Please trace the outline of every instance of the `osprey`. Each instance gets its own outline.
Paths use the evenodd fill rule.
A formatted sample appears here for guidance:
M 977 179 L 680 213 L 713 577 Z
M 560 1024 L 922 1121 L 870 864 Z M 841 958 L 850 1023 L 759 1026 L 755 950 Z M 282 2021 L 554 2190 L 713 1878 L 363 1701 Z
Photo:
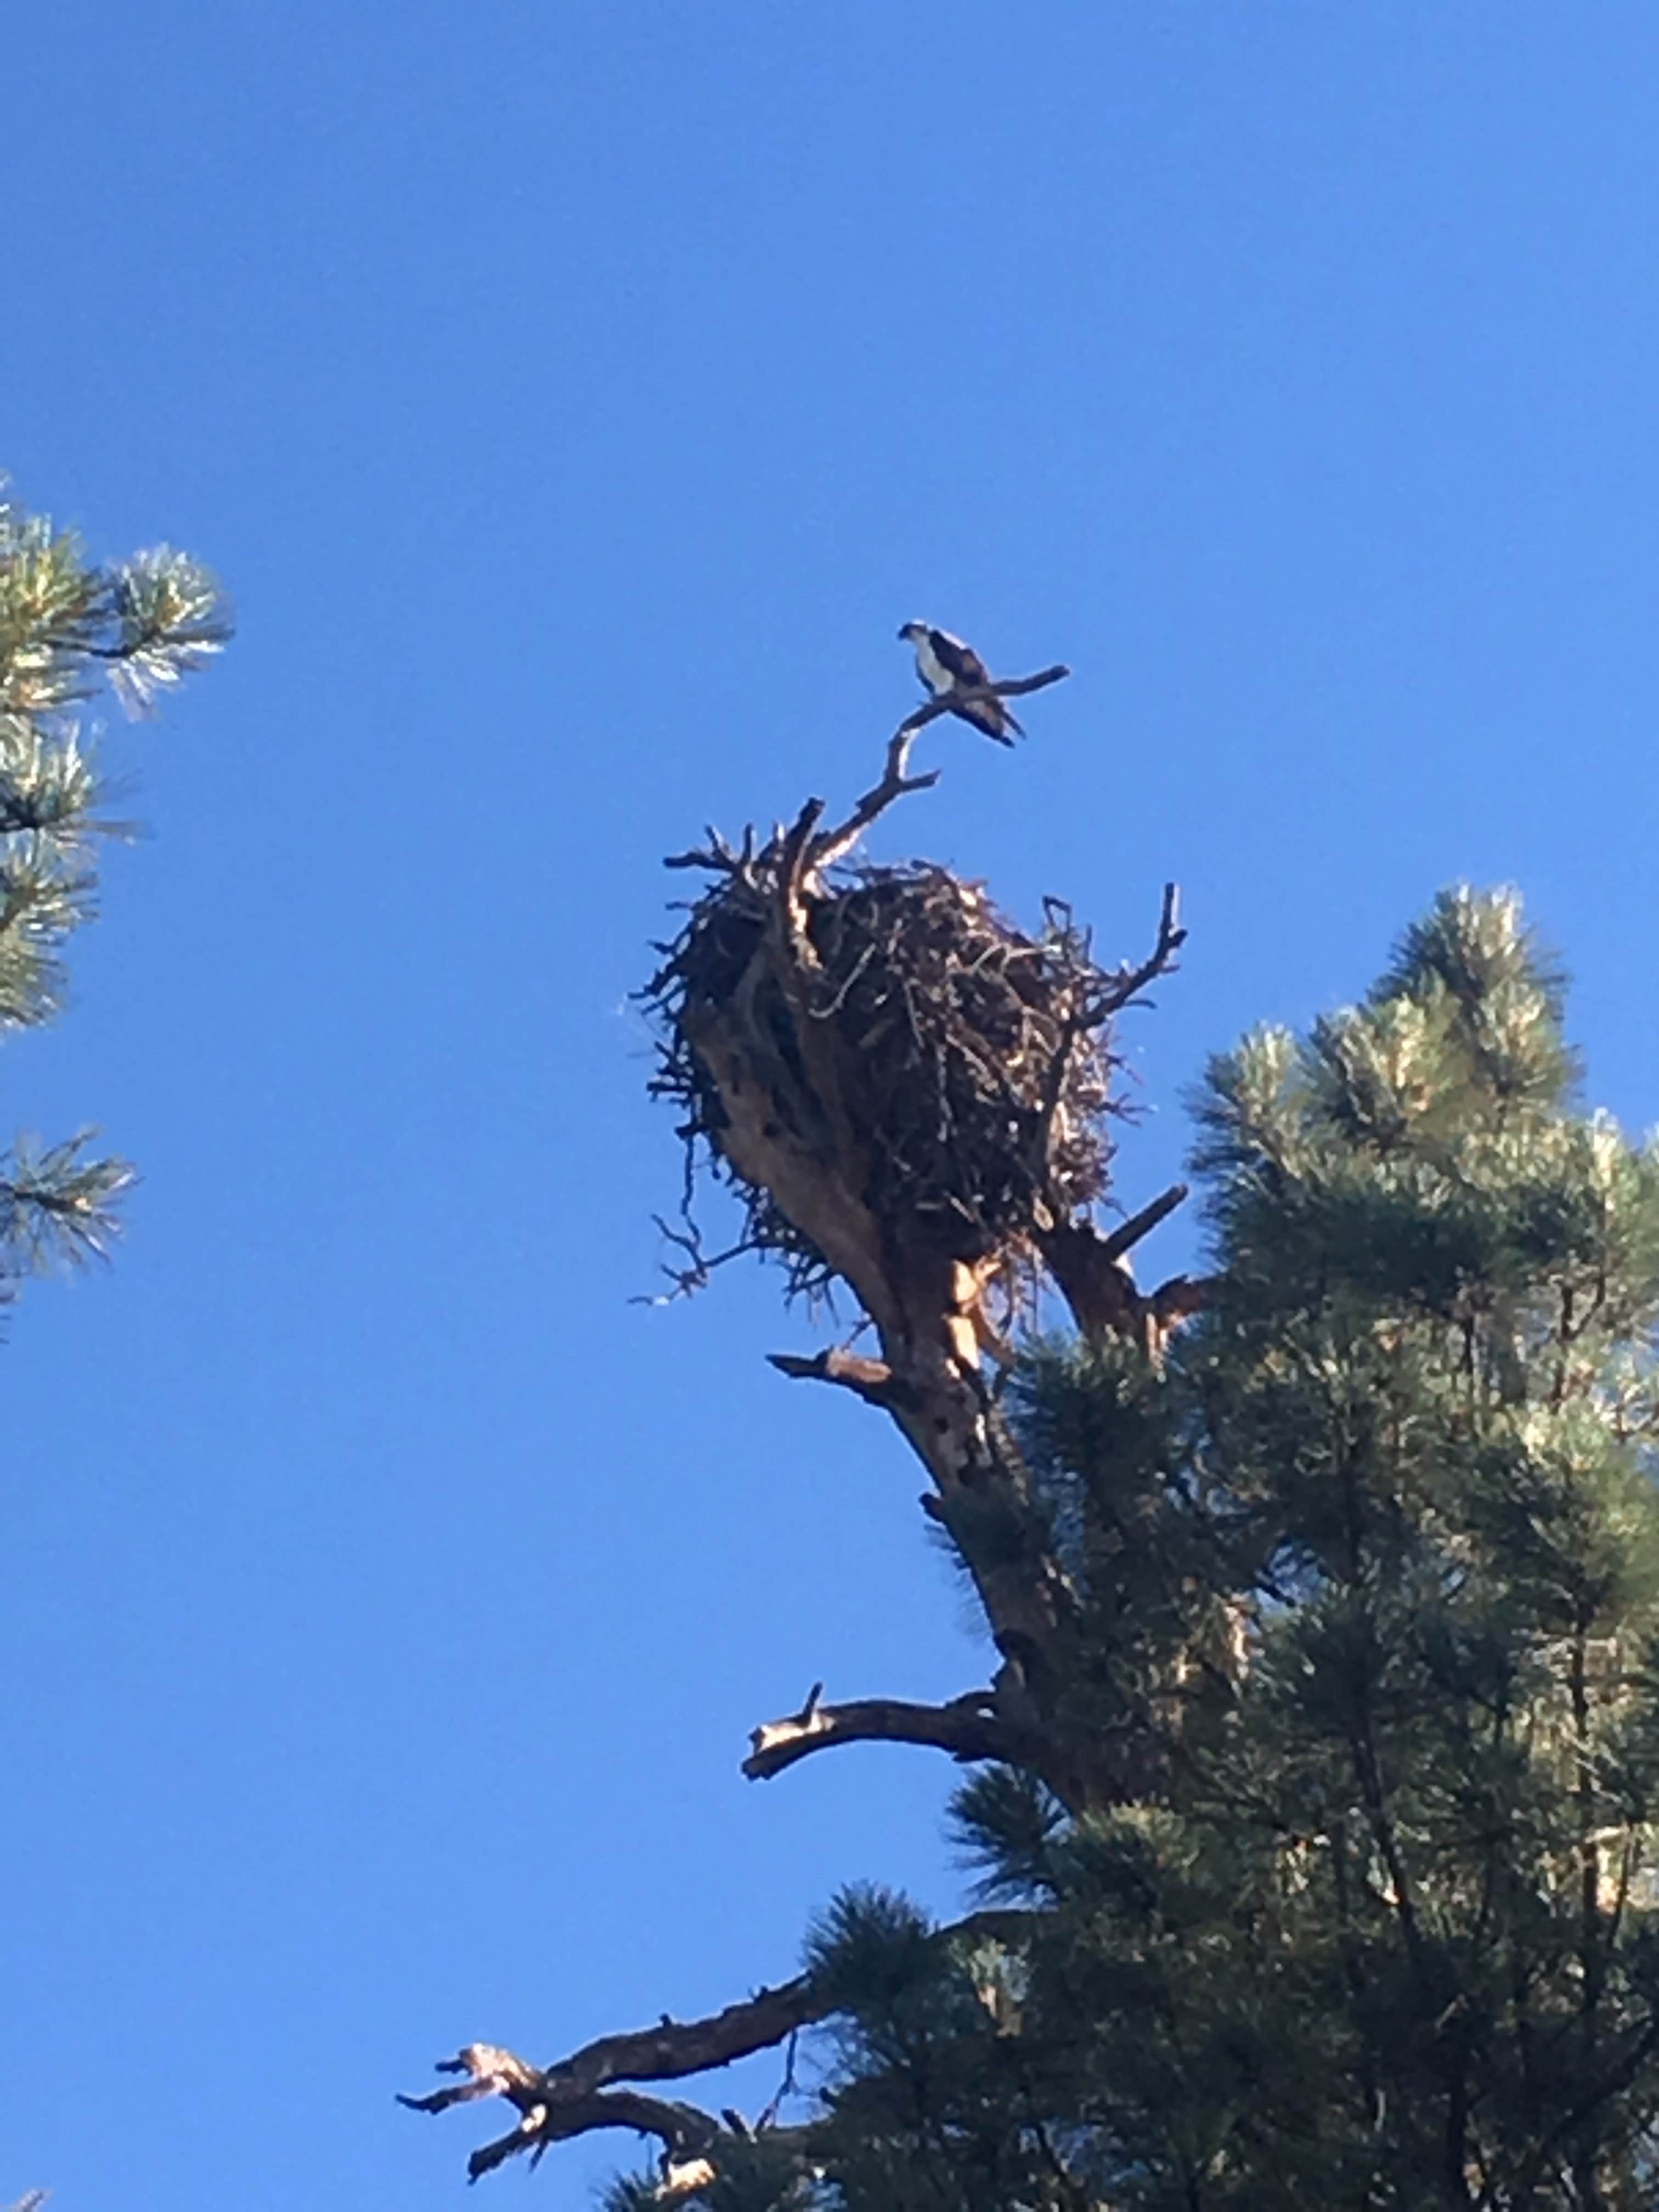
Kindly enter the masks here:
M 915 620 L 903 625 L 898 632 L 899 639 L 910 642 L 915 648 L 918 676 L 935 698 L 944 697 L 958 690 L 984 686 L 993 681 L 985 665 L 971 647 L 952 635 Z M 992 739 L 1006 745 L 1012 745 L 1010 730 L 1023 737 L 1024 730 L 1000 698 L 983 698 L 954 708 L 953 712 Z

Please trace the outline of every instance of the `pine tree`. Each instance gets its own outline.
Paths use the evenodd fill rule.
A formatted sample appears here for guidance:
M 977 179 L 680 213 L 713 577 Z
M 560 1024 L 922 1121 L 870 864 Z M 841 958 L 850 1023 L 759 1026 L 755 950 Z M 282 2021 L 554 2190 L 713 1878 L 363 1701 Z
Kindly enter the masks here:
M 990 1683 L 940 1708 L 879 1698 L 805 1706 L 757 1730 L 746 1771 L 763 1778 L 835 1743 L 885 1736 L 938 1747 L 970 1765 L 952 1820 L 981 1886 L 981 1910 L 940 1929 L 901 1897 L 854 1886 L 824 1911 L 797 1979 L 707 2020 L 606 2038 L 549 2069 L 471 2045 L 424 2110 L 497 2094 L 518 2108 L 514 2131 L 474 2154 L 473 2174 L 596 2127 L 637 2127 L 662 2146 L 655 2167 L 611 2192 L 612 2212 L 673 2201 L 730 2212 L 1319 2212 L 1334 2206 L 1636 2212 L 1659 2191 L 1659 1511 L 1652 1481 L 1659 1304 L 1659 1158 L 1578 1103 L 1561 986 L 1509 895 L 1443 894 L 1364 1002 L 1296 1037 L 1263 1030 L 1213 1064 L 1195 1109 L 1212 1271 L 1140 1292 L 1125 1256 L 1186 1192 L 1103 1230 L 1115 1096 L 1111 1023 L 1181 945 L 1170 896 L 1149 959 L 1105 972 L 1066 909 L 1024 937 L 975 888 L 934 867 L 846 871 L 853 839 L 896 795 L 921 715 L 896 733 L 883 781 L 832 831 L 812 806 L 771 842 L 681 856 L 713 877 L 652 988 L 665 1030 L 659 1085 L 745 1208 L 739 1245 L 782 1260 L 793 1287 L 850 1286 L 879 1346 L 775 1360 L 885 1410 L 930 1473 L 929 1516 L 981 1607 L 1000 1662 Z M 829 2055 L 827 2086 L 750 2124 L 623 2084 L 680 2080 L 806 2030 Z M 689 1224 L 678 1231 L 688 1289 L 712 1266 Z M 1058 1290 L 1073 1327 L 1039 1331 Z
M 215 582 L 196 562 L 161 546 L 108 568 L 88 562 L 76 537 L 9 500 L 0 477 L 0 1026 L 14 1030 L 49 1023 L 61 1009 L 65 980 L 61 951 L 69 935 L 92 916 L 97 888 L 94 844 L 127 829 L 108 815 L 84 710 L 106 683 L 130 716 L 148 714 L 168 689 L 221 650 L 229 634 L 228 608 Z M 23 1278 L 103 1253 L 113 1228 L 115 1204 L 133 1174 L 125 1162 L 91 1152 L 91 1131 L 44 1144 L 21 1137 L 0 1160 L 0 1304 L 12 1301 Z

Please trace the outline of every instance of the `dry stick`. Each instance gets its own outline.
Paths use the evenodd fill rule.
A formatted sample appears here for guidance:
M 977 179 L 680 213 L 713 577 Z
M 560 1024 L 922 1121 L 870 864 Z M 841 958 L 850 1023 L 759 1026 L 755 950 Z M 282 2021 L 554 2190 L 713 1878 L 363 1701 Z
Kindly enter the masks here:
M 775 978 L 793 1019 L 797 1043 L 808 1079 L 828 1117 L 836 1156 L 857 1190 L 864 1182 L 858 1135 L 845 1101 L 837 1056 L 831 1041 L 813 1020 L 813 979 L 822 973 L 823 963 L 809 933 L 808 888 L 814 872 L 815 831 L 825 803 L 814 798 L 805 803 L 788 832 L 775 844 L 775 903 L 779 929 L 766 933 Z
M 665 856 L 663 865 L 672 869 L 698 868 L 732 874 L 745 881 L 752 880 L 751 870 L 754 859 L 754 830 L 751 823 L 745 826 L 742 846 L 735 849 L 712 824 L 705 830 L 708 842 L 705 848 L 692 848 L 683 854 Z
M 780 2042 L 792 2030 L 823 2016 L 827 2006 L 813 1994 L 804 1974 L 779 1987 L 763 1989 L 709 2016 L 691 2021 L 663 2021 L 654 2027 L 602 2036 L 542 2071 L 541 2090 L 554 2097 L 579 2097 L 623 2081 L 662 2081 L 703 2072 Z
M 653 1296 L 641 1294 L 629 1298 L 629 1304 L 661 1307 L 693 1294 L 708 1285 L 714 1269 L 738 1257 L 764 1249 L 747 1237 L 714 1255 L 705 1254 L 697 1226 L 687 1215 L 685 1231 L 675 1230 L 660 1214 L 651 1217 L 663 1239 L 687 1253 L 687 1266 L 679 1268 L 664 1262 L 659 1270 L 673 1286 L 669 1291 Z
M 1042 1151 L 1039 1168 L 1045 1166 L 1053 1126 L 1073 1049 L 1080 1036 L 1103 1025 L 1114 1013 L 1122 1010 L 1148 982 L 1169 969 L 1188 933 L 1179 924 L 1179 888 L 1175 883 L 1166 883 L 1164 888 L 1159 922 L 1153 949 L 1146 959 L 1133 970 L 1121 969 L 1101 997 L 1076 1010 L 1066 1021 L 1051 1060 L 1037 1125 Z

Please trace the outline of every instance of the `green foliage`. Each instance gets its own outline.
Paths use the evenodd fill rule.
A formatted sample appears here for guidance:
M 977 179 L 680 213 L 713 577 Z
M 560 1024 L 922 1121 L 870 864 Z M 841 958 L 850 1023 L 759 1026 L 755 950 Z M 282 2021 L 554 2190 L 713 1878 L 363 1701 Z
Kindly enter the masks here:
M 966 1864 L 980 1870 L 979 1893 L 987 1899 L 1026 1901 L 1053 1897 L 1056 1880 L 1054 1846 L 1066 1825 L 1065 1808 L 1040 1778 L 1015 1766 L 992 1765 L 980 1770 L 957 1790 L 951 1810 L 952 1825 Z
M 88 563 L 76 538 L 6 499 L 0 479 L 0 1030 L 40 1026 L 62 1009 L 64 940 L 93 914 L 97 880 L 92 850 L 98 838 L 122 835 L 125 826 L 100 812 L 103 793 L 80 710 L 107 683 L 129 714 L 147 714 L 167 690 L 221 650 L 229 634 L 228 609 L 212 578 L 188 557 L 160 547 L 110 568 Z M 89 1132 L 46 1147 L 21 1139 L 0 1162 L 0 1303 L 10 1299 L 23 1277 L 103 1252 L 113 1226 L 113 1203 L 132 1175 L 121 1161 L 88 1156 Z
M 813 1934 L 809 1968 L 837 2002 L 829 2081 L 794 2168 L 839 2212 L 1327 2212 L 1329 2207 L 1636 2212 L 1659 2198 L 1659 1510 L 1653 1483 L 1659 1278 L 1659 1156 L 1577 1106 L 1559 979 L 1527 935 L 1512 896 L 1443 895 L 1362 1005 L 1317 1024 L 1305 1040 L 1264 1030 L 1212 1065 L 1197 1115 L 1216 1266 L 1213 1302 L 1158 1368 L 1142 1354 L 1038 1346 L 1012 1394 L 1037 1532 L 1064 1578 L 1073 1623 L 1063 1719 L 1077 1741 L 1142 1780 L 1069 1815 L 1045 1782 L 1014 1766 L 979 1771 L 957 1796 L 957 1832 L 989 1894 L 1025 1905 L 994 1942 L 942 1941 L 902 1899 L 849 1893 Z

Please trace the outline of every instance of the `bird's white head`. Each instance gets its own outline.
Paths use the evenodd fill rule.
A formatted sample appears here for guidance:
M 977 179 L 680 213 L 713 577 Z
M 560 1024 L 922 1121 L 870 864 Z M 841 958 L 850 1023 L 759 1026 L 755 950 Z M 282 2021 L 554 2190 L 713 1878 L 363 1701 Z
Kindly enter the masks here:
M 915 643 L 919 641 L 927 635 L 930 626 L 919 621 L 912 620 L 902 626 L 897 634 L 900 640 Z

